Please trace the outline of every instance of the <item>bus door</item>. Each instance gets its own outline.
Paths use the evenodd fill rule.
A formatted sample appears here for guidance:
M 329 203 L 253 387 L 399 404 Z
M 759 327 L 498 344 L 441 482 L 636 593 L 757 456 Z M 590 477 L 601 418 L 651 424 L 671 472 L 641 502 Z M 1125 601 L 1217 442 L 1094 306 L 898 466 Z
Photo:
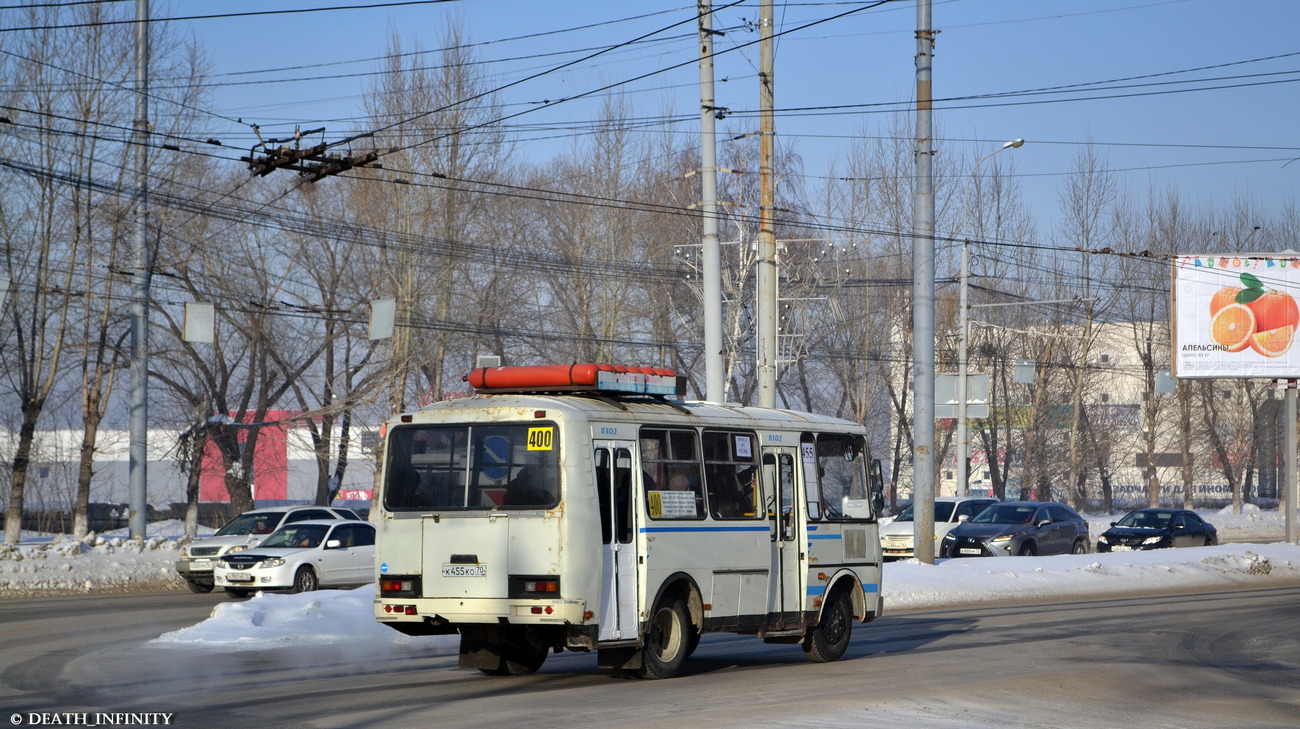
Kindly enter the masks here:
M 801 551 L 800 533 L 796 469 L 799 449 L 792 447 L 764 447 L 762 458 L 765 482 L 773 486 L 768 505 L 772 542 L 772 556 L 767 631 L 791 630 L 802 628 Z
M 636 640 L 638 636 L 638 561 L 635 524 L 634 461 L 635 443 L 630 441 L 595 441 L 594 456 L 602 538 L 602 572 L 600 616 L 598 641 Z

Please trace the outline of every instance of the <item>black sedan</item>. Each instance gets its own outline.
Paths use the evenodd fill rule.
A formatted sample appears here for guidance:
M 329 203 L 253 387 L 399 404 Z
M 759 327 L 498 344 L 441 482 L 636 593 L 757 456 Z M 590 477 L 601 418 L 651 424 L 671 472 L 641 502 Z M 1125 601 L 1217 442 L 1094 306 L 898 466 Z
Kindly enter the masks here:
M 1218 543 L 1217 529 L 1191 510 L 1149 508 L 1132 511 L 1117 522 L 1112 522 L 1111 527 L 1101 535 L 1097 543 L 1097 552 L 1144 550 L 1174 547 L 1212 546 Z

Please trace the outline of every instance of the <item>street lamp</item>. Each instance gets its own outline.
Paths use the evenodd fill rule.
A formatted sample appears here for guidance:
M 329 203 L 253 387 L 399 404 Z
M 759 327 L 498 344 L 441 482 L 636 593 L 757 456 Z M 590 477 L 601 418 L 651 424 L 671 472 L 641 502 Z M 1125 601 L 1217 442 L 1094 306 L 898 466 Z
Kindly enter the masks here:
M 969 203 L 969 192 L 980 164 L 995 154 L 1009 148 L 1018 148 L 1024 145 L 1024 139 L 1014 139 L 1004 143 L 997 149 L 981 157 L 971 168 L 966 185 L 963 189 L 963 233 L 959 293 L 959 345 L 957 395 L 957 469 L 958 477 L 956 490 L 958 496 L 969 495 L 969 438 L 967 425 L 969 310 L 968 304 L 969 244 L 971 219 Z

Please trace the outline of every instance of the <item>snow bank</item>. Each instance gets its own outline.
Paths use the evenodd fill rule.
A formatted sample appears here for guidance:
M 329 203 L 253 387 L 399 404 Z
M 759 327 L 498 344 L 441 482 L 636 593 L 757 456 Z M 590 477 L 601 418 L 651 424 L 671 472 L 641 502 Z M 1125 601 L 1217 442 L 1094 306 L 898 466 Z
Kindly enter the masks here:
M 977 558 L 941 560 L 932 566 L 911 560 L 886 565 L 882 588 L 886 611 L 1043 600 L 1084 599 L 1127 594 L 1150 594 L 1300 584 L 1300 547 L 1284 543 L 1270 544 L 1238 544 L 1210 547 L 1026 558 Z
M 1241 545 L 1142 552 L 1026 558 L 979 558 L 944 560 L 933 566 L 910 561 L 887 564 L 883 572 L 885 612 L 1042 600 L 1089 599 L 1111 596 L 1300 584 L 1300 547 L 1287 544 L 1267 545 Z M 373 616 L 374 585 L 348 591 L 332 590 L 295 595 L 262 593 L 247 601 L 219 604 L 209 618 L 191 627 L 165 634 L 147 644 L 159 648 L 184 648 L 214 651 L 269 650 L 286 646 L 340 646 L 381 654 L 409 650 L 451 655 L 458 650 L 455 636 L 407 637 L 376 622 Z
M 149 537 L 141 542 L 127 538 L 125 530 L 78 539 L 63 535 L 24 534 L 18 547 L 0 546 L 0 598 L 41 595 L 136 591 L 185 590 L 185 583 L 176 575 L 174 566 L 180 546 L 185 545 L 183 523 L 172 521 L 149 524 Z M 1035 583 L 1035 574 L 1021 574 L 1022 564 L 1013 565 L 1020 577 L 1008 583 L 996 575 L 1013 568 L 1009 560 L 950 560 L 933 566 L 910 562 L 887 564 L 884 579 L 887 610 L 936 605 L 923 596 L 940 587 L 960 595 L 965 603 L 1015 598 Z M 1268 568 L 1289 575 L 1287 560 L 1255 543 L 1280 542 L 1285 536 L 1284 515 L 1277 511 L 1262 511 L 1248 504 L 1242 514 L 1199 512 L 1218 528 L 1221 542 L 1234 542 L 1236 560 L 1249 559 L 1240 555 L 1245 547 L 1268 559 Z M 1070 581 L 1092 585 L 1089 589 L 1106 591 L 1123 582 L 1124 577 L 1110 574 L 1112 555 L 1085 555 L 1074 557 L 1035 558 L 1034 566 L 1054 573 L 1060 569 L 1071 575 Z M 1190 553 L 1198 560 L 1207 555 L 1224 553 L 1204 549 L 1125 553 L 1134 565 L 1148 564 L 1144 572 L 1160 574 L 1151 565 L 1176 559 L 1179 566 Z M 1093 540 L 1121 515 L 1088 516 Z M 1209 573 L 1217 569 L 1224 578 L 1240 571 L 1210 564 L 1195 568 L 1176 566 L 1179 576 L 1194 572 Z M 929 574 L 942 581 L 941 585 L 930 583 Z M 1094 563 L 1101 565 L 1090 572 L 1084 569 Z M 1042 597 L 1059 596 L 1055 590 Z
M 151 591 L 185 589 L 184 581 L 177 575 L 174 564 L 178 557 L 179 541 L 165 537 L 156 537 L 140 540 L 92 534 L 80 539 L 59 535 L 48 541 L 14 547 L 0 544 L 0 597 L 99 592 Z
M 373 617 L 374 584 L 351 590 L 327 590 L 298 594 L 259 593 L 247 601 L 224 603 L 216 606 L 208 619 L 193 626 L 165 634 L 147 644 L 156 648 L 178 648 L 229 651 L 273 650 L 288 646 L 346 646 L 351 655 L 359 645 L 371 653 L 384 653 L 409 649 L 425 654 L 455 654 L 458 650 L 458 636 L 409 637 L 379 623 Z

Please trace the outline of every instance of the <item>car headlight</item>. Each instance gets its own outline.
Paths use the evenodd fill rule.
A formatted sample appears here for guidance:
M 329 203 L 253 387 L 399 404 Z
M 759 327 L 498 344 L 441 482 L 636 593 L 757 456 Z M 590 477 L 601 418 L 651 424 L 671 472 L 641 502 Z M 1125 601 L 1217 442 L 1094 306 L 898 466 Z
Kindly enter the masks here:
M 1014 533 L 996 536 L 989 540 L 992 543 L 998 543 L 1010 541 L 1010 540 L 1019 535 L 1019 532 Z
M 943 537 L 943 542 L 956 542 L 956 537 L 953 533 L 949 533 Z
M 285 563 L 285 559 L 276 557 L 263 560 L 263 561 L 258 564 L 258 568 L 273 568 L 283 566 Z
M 1098 539 L 1098 543 L 1108 544 L 1108 537 L 1105 535 L 1101 535 Z
M 1158 543 L 1158 542 L 1162 541 L 1163 537 L 1157 536 L 1152 536 L 1154 537 L 1149 537 L 1143 540 L 1142 544 L 1146 545 Z
M 248 549 L 248 545 L 237 545 L 231 547 L 226 553 L 232 553 L 242 551 Z

